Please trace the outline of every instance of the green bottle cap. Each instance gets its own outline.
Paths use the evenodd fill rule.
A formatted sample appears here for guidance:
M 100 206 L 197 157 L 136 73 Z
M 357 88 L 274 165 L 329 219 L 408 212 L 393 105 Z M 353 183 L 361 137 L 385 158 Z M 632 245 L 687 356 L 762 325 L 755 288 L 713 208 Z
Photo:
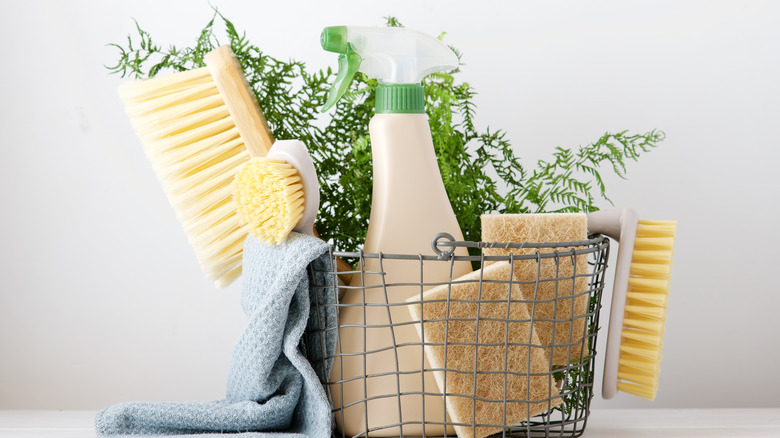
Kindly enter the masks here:
M 421 84 L 379 84 L 376 90 L 376 96 L 375 109 L 377 114 L 400 113 L 425 113 L 425 102 L 424 89 Z

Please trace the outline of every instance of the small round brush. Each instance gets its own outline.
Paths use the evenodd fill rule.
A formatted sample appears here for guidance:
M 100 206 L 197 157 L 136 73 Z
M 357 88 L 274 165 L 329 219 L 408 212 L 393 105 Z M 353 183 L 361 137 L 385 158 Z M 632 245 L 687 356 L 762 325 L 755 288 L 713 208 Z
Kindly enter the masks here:
M 240 224 L 248 228 L 249 233 L 270 244 L 280 244 L 298 223 L 303 215 L 305 201 L 300 176 L 295 168 L 284 161 L 265 157 L 258 157 L 250 160 L 242 167 L 235 179 L 236 189 L 235 196 L 238 206 Z
M 255 157 L 246 162 L 239 170 L 234 180 L 234 196 L 237 206 L 239 222 L 246 227 L 249 233 L 270 245 L 282 243 L 292 230 L 311 235 L 314 234 L 314 221 L 319 205 L 319 187 L 314 166 L 310 156 L 302 142 L 295 140 L 279 140 L 274 143 L 266 157 Z

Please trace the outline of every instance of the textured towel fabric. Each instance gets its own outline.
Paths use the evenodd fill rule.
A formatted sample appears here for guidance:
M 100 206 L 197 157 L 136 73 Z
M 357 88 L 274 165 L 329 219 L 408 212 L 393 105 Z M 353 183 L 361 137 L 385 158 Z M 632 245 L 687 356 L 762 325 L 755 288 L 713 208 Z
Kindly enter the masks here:
M 229 433 L 244 437 L 330 437 L 332 429 L 331 405 L 320 381 L 325 381 L 330 373 L 331 362 L 323 359 L 333 356 L 337 319 L 335 306 L 311 306 L 315 302 L 321 304 L 335 303 L 334 285 L 335 275 L 325 273 L 332 272 L 328 245 L 319 239 L 293 232 L 285 242 L 277 246 L 268 246 L 248 236 L 243 255 L 243 289 L 242 306 L 248 317 L 248 324 L 235 346 L 229 376 L 226 399 L 208 402 L 141 402 L 116 405 L 99 412 L 96 418 L 96 431 L 99 436 L 132 435 L 137 436 L 204 435 L 218 433 Z M 305 331 L 306 327 L 317 330 L 315 335 Z M 326 287 L 310 288 L 310 283 Z

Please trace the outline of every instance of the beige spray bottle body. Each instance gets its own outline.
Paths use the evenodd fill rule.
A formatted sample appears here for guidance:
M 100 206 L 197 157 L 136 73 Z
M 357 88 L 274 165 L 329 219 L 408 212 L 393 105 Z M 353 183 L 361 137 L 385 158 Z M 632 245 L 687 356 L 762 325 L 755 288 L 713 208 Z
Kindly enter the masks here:
M 463 241 L 462 234 L 443 184 L 424 107 L 424 91 L 420 81 L 429 73 L 458 67 L 457 56 L 439 41 L 406 28 L 325 28 L 322 39 L 323 48 L 341 53 L 339 74 L 331 95 L 336 101 L 357 69 L 380 81 L 376 96 L 376 113 L 369 125 L 373 158 L 373 190 L 372 207 L 364 253 L 434 255 L 430 242 L 437 233 L 446 232 Z M 368 431 L 370 436 L 433 436 L 454 435 L 454 428 L 442 425 L 448 419 L 442 395 L 430 369 L 404 300 L 434 286 L 472 271 L 469 261 L 399 260 L 366 257 L 362 271 L 355 274 L 341 301 L 339 340 L 329 386 L 336 413 L 336 427 L 349 437 Z M 456 255 L 467 255 L 465 248 L 458 248 Z
M 358 379 L 346 382 L 332 392 L 337 406 L 346 406 L 342 415 L 337 415 L 337 426 L 343 421 L 345 434 L 352 435 L 375 427 L 412 422 L 420 423 L 403 427 L 403 435 L 422 436 L 425 421 L 425 436 L 441 436 L 447 434 L 444 427 L 436 424 L 447 420 L 442 397 L 431 372 L 422 373 L 423 367 L 429 368 L 417 333 L 406 307 L 400 304 L 410 297 L 421 294 L 420 285 L 404 286 L 398 284 L 435 283 L 458 277 L 471 271 L 469 261 L 459 261 L 454 263 L 430 261 L 421 266 L 418 260 L 397 260 L 368 258 L 363 270 L 366 274 L 353 276 L 351 286 L 356 287 L 343 295 L 342 304 L 380 304 L 364 306 L 343 307 L 340 313 L 340 353 L 367 353 L 343 358 L 334 363 L 331 381 L 367 376 L 365 381 Z M 374 161 L 374 183 L 371 214 L 364 252 L 371 253 L 432 255 L 431 240 L 438 232 L 447 232 L 462 241 L 461 232 L 445 191 L 435 157 L 427 117 L 423 114 L 378 114 L 371 121 L 370 128 Z M 393 427 L 375 431 L 372 436 L 398 436 L 401 428 Z M 456 255 L 467 255 L 465 248 L 459 248 Z M 373 399 L 364 403 L 348 404 L 365 399 Z M 405 394 L 392 398 L 387 394 Z M 350 325 L 371 327 L 345 327 Z

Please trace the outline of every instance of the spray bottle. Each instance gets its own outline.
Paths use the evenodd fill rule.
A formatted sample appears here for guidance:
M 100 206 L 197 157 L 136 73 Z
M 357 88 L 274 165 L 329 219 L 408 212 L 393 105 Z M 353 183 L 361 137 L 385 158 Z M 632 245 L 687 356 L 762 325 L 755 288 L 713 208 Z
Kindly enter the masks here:
M 369 125 L 373 159 L 373 198 L 364 252 L 391 254 L 433 254 L 430 241 L 439 232 L 448 232 L 458 240 L 463 240 L 461 231 L 445 190 L 438 166 L 425 107 L 423 77 L 434 72 L 452 70 L 458 66 L 457 56 L 439 40 L 408 28 L 327 27 L 322 33 L 321 42 L 324 50 L 339 53 L 339 70 L 324 109 L 331 108 L 348 88 L 356 72 L 360 71 L 379 82 L 376 92 L 376 112 Z M 445 428 L 441 423 L 449 421 L 433 373 L 421 371 L 430 367 L 425 360 L 419 337 L 413 325 L 407 308 L 396 304 L 421 293 L 420 280 L 428 284 L 447 281 L 472 271 L 469 261 L 428 263 L 421 269 L 419 261 L 369 259 L 361 275 L 355 273 L 349 290 L 344 295 L 340 315 L 339 351 L 343 356 L 335 360 L 330 382 L 344 382 L 330 386 L 337 413 L 336 426 L 349 437 L 368 431 L 371 436 L 439 436 L 455 434 L 451 427 Z M 455 255 L 467 255 L 466 249 L 460 248 Z

